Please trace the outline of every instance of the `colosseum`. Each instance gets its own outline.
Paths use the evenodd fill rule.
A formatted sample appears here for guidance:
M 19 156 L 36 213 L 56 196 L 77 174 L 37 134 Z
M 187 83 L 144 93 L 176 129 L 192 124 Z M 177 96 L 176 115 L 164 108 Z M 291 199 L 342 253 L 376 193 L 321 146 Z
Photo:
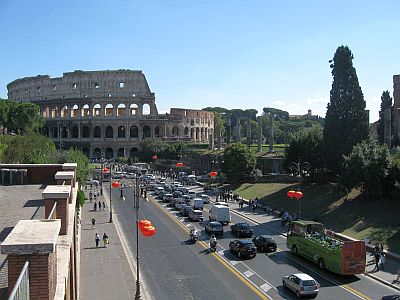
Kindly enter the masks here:
M 90 157 L 103 157 L 108 158 L 134 156 L 139 149 L 143 140 L 153 138 L 169 142 L 180 141 L 190 141 L 200 143 L 207 143 L 213 136 L 214 117 L 212 112 L 198 110 L 171 108 L 170 113 L 159 114 L 155 102 L 155 95 L 150 89 L 144 74 L 140 71 L 130 70 L 84 71 L 65 72 L 61 78 L 51 78 L 47 75 L 42 75 L 18 79 L 8 84 L 8 98 L 20 102 L 32 102 L 40 106 L 41 114 L 46 122 L 42 133 L 51 138 L 60 149 L 64 148 L 77 147 Z

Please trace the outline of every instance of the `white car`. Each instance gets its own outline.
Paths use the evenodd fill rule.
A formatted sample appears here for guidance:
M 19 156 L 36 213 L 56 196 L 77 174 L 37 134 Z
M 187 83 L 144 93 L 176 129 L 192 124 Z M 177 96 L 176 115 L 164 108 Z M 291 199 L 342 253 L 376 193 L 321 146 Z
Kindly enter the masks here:
M 200 195 L 201 200 L 202 199 L 204 204 L 209 204 L 210 202 L 210 196 L 206 195 L 207 194 L 204 194 Z
M 305 296 L 310 296 L 315 297 L 318 295 L 319 287 L 320 287 L 319 283 L 310 276 L 306 274 L 302 273 L 294 274 L 287 276 L 282 277 L 282 284 L 284 288 L 287 288 L 295 293 L 298 298 Z

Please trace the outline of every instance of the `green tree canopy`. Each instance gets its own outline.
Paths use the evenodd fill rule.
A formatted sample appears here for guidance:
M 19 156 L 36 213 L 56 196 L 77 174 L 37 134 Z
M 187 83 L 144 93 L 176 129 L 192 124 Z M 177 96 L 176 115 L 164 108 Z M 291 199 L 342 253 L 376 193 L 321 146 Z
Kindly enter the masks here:
M 66 162 L 73 163 L 77 163 L 77 181 L 78 181 L 80 185 L 84 185 L 88 179 L 90 172 L 90 163 L 88 158 L 82 151 L 75 148 L 70 148 L 66 153 Z
M 343 155 L 348 155 L 352 150 L 353 146 L 368 138 L 369 133 L 368 120 L 368 116 L 365 109 L 366 105 L 356 72 L 352 62 L 353 56 L 350 50 L 347 46 L 340 46 L 336 51 L 331 66 L 333 79 L 332 88 L 330 94 L 330 101 L 327 106 L 327 110 L 323 135 L 323 148 L 326 166 L 334 174 L 340 173 L 340 167 L 343 160 Z
M 245 145 L 240 143 L 232 143 L 224 150 L 224 154 L 223 156 L 224 162 L 221 166 L 222 172 L 227 176 L 228 180 L 235 182 L 239 182 L 241 178 L 249 176 L 254 172 L 256 164 L 256 159 L 253 151 Z
M 392 104 L 393 100 L 391 96 L 389 91 L 383 91 L 382 95 L 381 96 L 381 102 L 380 107 L 378 124 L 377 128 L 378 140 L 380 144 L 384 144 L 384 113 L 386 109 L 391 109 L 392 111 Z

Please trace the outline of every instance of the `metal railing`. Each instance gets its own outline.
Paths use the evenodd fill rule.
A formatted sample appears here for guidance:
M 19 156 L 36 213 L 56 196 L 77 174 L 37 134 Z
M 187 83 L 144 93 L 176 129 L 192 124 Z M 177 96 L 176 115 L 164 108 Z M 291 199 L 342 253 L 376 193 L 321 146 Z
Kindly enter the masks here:
M 21 272 L 13 289 L 8 299 L 9 300 L 28 300 L 30 299 L 29 286 L 29 261 L 26 261 Z
M 1 265 L 0 268 L 0 300 L 2 296 L 1 292 L 2 290 L 7 288 L 8 286 L 8 261 L 6 258 Z
M 56 211 L 57 203 L 58 202 L 55 202 L 51 211 L 50 212 L 48 218 L 47 216 L 47 220 L 49 220 L 56 219 L 57 217 Z

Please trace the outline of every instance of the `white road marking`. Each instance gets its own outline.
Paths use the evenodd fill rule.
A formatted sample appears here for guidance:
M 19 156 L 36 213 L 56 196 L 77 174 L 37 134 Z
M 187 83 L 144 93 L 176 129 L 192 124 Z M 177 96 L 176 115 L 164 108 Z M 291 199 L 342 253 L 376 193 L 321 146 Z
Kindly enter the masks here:
M 267 292 L 272 288 L 268 283 L 264 283 L 264 284 L 260 286 L 260 290 L 261 289 L 265 292 Z
M 220 250 L 222 251 L 218 251 L 218 255 L 219 253 L 222 257 L 224 253 L 224 250 Z
M 229 261 L 229 262 L 231 265 L 235 265 L 239 263 L 239 261 Z
M 246 277 L 250 278 L 248 277 L 250 277 L 255 274 L 251 271 L 249 270 L 246 271 L 243 273 Z

